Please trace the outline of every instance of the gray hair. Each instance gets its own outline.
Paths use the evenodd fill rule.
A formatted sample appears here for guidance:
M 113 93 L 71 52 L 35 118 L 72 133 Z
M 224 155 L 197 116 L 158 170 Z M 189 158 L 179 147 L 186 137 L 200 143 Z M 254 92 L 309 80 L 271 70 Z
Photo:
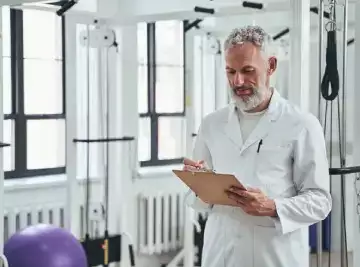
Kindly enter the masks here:
M 250 42 L 258 47 L 268 55 L 272 54 L 274 53 L 273 49 L 272 38 L 269 34 L 266 33 L 264 29 L 259 26 L 248 26 L 244 27 L 238 28 L 233 29 L 227 38 L 224 43 L 224 49 L 225 51 L 231 47 L 235 45 L 240 45 L 246 42 Z

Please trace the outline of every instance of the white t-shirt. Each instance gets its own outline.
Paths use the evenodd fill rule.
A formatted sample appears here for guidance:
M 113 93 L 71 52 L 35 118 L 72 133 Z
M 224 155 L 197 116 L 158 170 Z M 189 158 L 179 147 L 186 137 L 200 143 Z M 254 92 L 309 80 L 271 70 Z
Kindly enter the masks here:
M 266 110 L 260 112 L 250 113 L 244 112 L 237 109 L 237 112 L 241 130 L 241 133 L 243 142 L 244 144 L 251 133 L 255 128 L 259 121 L 266 111 Z

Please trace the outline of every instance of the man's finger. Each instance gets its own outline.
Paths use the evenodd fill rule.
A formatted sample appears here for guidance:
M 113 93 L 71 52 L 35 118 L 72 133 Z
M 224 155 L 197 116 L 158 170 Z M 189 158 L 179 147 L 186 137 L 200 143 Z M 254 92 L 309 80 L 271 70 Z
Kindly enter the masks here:
M 184 158 L 183 163 L 184 165 L 188 165 L 195 166 L 196 164 L 196 162 L 190 159 L 186 158 Z
M 260 189 L 256 188 L 248 187 L 247 190 L 248 192 L 257 193 L 262 193 L 262 191 Z
M 199 171 L 199 168 L 189 165 L 184 165 L 183 168 L 184 171 L 191 171 L 196 172 L 194 171 Z
M 247 190 L 247 187 L 240 185 L 233 185 L 232 187 L 237 190 Z
M 237 203 L 240 204 L 245 205 L 246 201 L 247 200 L 243 198 L 237 194 L 230 191 L 226 191 L 227 196 L 228 194 L 229 199 L 233 200 Z
M 250 200 L 255 200 L 256 198 L 257 197 L 253 194 L 259 194 L 257 193 L 251 192 L 243 190 L 237 189 L 235 189 L 231 188 L 230 191 L 231 192 L 237 195 L 243 199 Z
M 204 160 L 198 161 L 194 161 L 188 158 L 184 158 L 183 163 L 185 165 L 194 166 L 192 167 L 202 168 L 203 164 L 204 164 Z
M 244 191 L 242 192 L 241 193 L 244 198 L 245 198 L 249 200 L 256 200 L 257 198 L 256 196 L 258 195 L 255 195 L 259 193 L 255 192 L 252 192 Z

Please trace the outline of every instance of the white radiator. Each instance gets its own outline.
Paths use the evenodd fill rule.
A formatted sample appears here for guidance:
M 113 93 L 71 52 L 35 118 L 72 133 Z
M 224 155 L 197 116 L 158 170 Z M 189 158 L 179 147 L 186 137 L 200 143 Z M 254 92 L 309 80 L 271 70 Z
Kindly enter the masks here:
M 13 234 L 22 229 L 28 226 L 38 224 L 40 223 L 51 224 L 61 227 L 65 226 L 64 225 L 64 208 L 62 204 L 53 204 L 49 205 L 43 205 L 36 207 L 24 207 L 14 208 L 10 210 L 4 210 L 4 241 L 8 240 Z
M 138 232 L 139 252 L 148 255 L 165 253 L 179 249 L 183 247 L 184 211 L 185 211 L 184 198 L 184 192 L 178 192 L 166 193 L 158 192 L 160 193 L 148 194 L 139 194 L 138 219 Z
M 58 227 L 64 227 L 65 219 L 65 210 L 64 203 L 52 203 L 47 205 L 43 203 L 41 206 L 25 207 L 18 207 L 10 209 L 4 210 L 4 242 L 10 238 L 13 234 L 22 229 L 29 226 L 42 223 L 54 225 Z M 82 238 L 85 234 L 85 211 L 83 206 L 81 206 L 79 211 L 80 213 L 80 235 Z M 91 233 L 94 236 L 99 236 L 99 231 L 104 229 L 100 229 L 92 230 Z
M 185 208 L 184 202 L 185 192 L 180 192 L 162 193 L 162 192 L 150 194 L 146 193 L 140 193 L 138 200 L 138 221 L 138 231 L 137 235 L 138 239 L 138 248 L 140 253 L 149 255 L 167 253 L 165 252 L 175 251 L 183 247 L 183 240 Z M 28 226 L 41 223 L 50 224 L 60 227 L 64 227 L 65 217 L 65 202 L 51 203 L 36 205 L 22 206 L 7 208 L 4 211 L 4 243 L 16 232 Z M 85 232 L 84 208 L 82 205 L 79 210 L 80 214 L 80 237 L 84 236 Z M 102 225 L 92 225 L 91 223 L 90 228 L 91 235 L 95 237 L 100 235 L 103 231 Z

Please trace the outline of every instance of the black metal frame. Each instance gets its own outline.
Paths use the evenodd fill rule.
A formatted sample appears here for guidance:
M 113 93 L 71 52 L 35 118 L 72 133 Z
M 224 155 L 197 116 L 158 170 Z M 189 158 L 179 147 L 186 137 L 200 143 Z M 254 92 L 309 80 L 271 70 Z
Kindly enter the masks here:
M 65 22 L 62 16 L 62 58 L 63 66 L 62 68 L 63 74 L 62 78 L 63 82 L 63 111 L 59 114 L 43 114 L 37 115 L 25 114 L 24 105 L 24 67 L 23 44 L 23 11 L 14 9 L 10 9 L 11 45 L 11 56 L 12 96 L 12 107 L 11 114 L 4 114 L 4 120 L 13 120 L 15 124 L 15 140 L 14 138 L 15 163 L 14 170 L 5 172 L 5 179 L 18 178 L 23 178 L 27 177 L 57 174 L 65 173 L 65 166 L 53 168 L 35 169 L 27 169 L 27 120 L 33 120 L 56 119 L 65 119 L 65 57 L 64 59 L 65 51 L 65 26 L 64 28 Z
M 147 89 L 148 97 L 148 109 L 147 113 L 141 113 L 139 118 L 150 118 L 151 128 L 151 159 L 147 161 L 143 161 L 139 164 L 143 167 L 152 166 L 158 166 L 174 164 L 181 163 L 184 158 L 177 158 L 173 159 L 161 160 L 158 157 L 158 133 L 159 117 L 178 117 L 185 116 L 185 100 L 186 102 L 185 79 L 186 64 L 185 55 L 185 37 L 186 39 L 185 30 L 185 21 L 183 21 L 183 80 L 184 90 L 183 111 L 178 113 L 157 113 L 156 110 L 156 43 L 156 22 L 147 24 L 147 74 L 148 79 L 147 81 L 148 91 Z

